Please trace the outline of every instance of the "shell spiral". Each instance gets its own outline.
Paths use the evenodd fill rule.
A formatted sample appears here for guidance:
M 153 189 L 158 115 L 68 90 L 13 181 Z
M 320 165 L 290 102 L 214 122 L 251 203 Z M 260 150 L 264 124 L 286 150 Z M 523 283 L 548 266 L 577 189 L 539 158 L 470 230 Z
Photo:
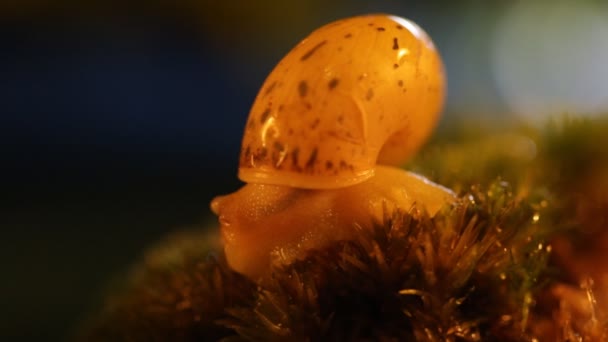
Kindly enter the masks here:
M 393 16 L 379 14 L 354 17 L 330 23 L 313 32 L 287 54 L 267 77 L 252 106 L 244 133 L 239 164 L 239 178 L 248 183 L 260 183 L 310 189 L 326 189 L 346 187 L 363 182 L 373 176 L 376 164 L 400 165 L 415 153 L 430 135 L 438 120 L 445 96 L 445 79 L 443 63 L 431 40 L 425 32 L 411 21 Z

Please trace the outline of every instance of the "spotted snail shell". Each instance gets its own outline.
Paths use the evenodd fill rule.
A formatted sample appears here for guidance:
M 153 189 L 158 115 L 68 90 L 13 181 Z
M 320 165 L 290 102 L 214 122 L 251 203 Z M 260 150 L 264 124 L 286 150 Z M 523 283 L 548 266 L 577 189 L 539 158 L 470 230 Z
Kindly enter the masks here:
M 266 79 L 251 108 L 242 143 L 239 166 L 239 178 L 248 183 L 261 183 L 311 189 L 324 189 L 339 188 L 361 183 L 374 175 L 376 164 L 400 165 L 416 152 L 434 129 L 444 102 L 446 81 L 442 61 L 433 43 L 426 33 L 412 21 L 395 16 L 379 14 L 354 17 L 334 22 L 319 28 L 302 41 L 283 58 Z

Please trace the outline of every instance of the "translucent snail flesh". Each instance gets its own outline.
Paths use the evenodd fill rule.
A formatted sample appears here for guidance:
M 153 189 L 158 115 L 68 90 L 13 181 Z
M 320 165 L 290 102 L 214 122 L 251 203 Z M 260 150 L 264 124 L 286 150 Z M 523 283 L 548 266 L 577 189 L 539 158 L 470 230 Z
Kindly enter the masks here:
M 388 165 L 400 165 L 415 153 L 434 129 L 445 98 L 445 78 L 441 58 L 427 34 L 413 22 L 394 16 L 380 14 L 354 17 L 330 23 L 313 32 L 284 57 L 266 79 L 251 109 L 243 139 L 239 165 L 239 177 L 248 184 L 233 194 L 216 198 L 211 205 L 214 212 L 219 216 L 227 259 L 232 268 L 253 278 L 263 276 L 273 261 L 288 262 L 305 255 L 308 250 L 322 247 L 332 241 L 352 237 L 355 225 L 365 226 L 382 218 L 382 208 L 409 210 L 415 203 L 433 216 L 441 206 L 454 200 L 452 192 L 419 176 Z

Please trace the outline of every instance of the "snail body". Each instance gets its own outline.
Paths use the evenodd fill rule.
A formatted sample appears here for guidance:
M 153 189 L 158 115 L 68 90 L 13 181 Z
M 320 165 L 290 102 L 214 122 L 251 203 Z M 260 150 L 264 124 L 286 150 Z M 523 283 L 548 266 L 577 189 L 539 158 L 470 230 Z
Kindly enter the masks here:
M 265 273 L 271 263 L 280 264 L 287 264 L 305 255 L 307 251 L 324 247 L 333 241 L 350 239 L 356 232 L 356 226 L 369 227 L 375 222 L 382 222 L 384 210 L 391 212 L 397 208 L 408 210 L 414 205 L 421 204 L 430 216 L 435 215 L 443 205 L 453 200 L 454 196 L 451 191 L 429 181 L 423 177 L 394 167 L 378 166 L 374 177 L 352 186 L 334 189 L 312 190 L 266 184 L 251 183 L 246 185 L 233 194 L 217 197 L 212 203 L 212 209 L 219 214 L 226 257 L 230 266 L 237 271 L 255 278 Z
M 381 220 L 383 208 L 408 210 L 415 204 L 433 216 L 441 207 L 455 198 L 452 192 L 417 175 L 394 167 L 402 164 L 418 150 L 435 127 L 445 96 L 445 78 L 441 59 L 429 37 L 415 24 L 405 19 L 387 15 L 369 15 L 350 18 L 331 23 L 313 32 L 284 57 L 266 79 L 252 106 L 246 126 L 239 161 L 239 178 L 249 184 L 231 195 L 217 197 L 211 204 L 212 210 L 219 216 L 227 260 L 232 268 L 253 278 L 263 276 L 272 261 L 290 262 L 305 255 L 308 250 L 322 247 L 329 242 L 352 237 L 355 225 L 368 226 L 374 220 Z

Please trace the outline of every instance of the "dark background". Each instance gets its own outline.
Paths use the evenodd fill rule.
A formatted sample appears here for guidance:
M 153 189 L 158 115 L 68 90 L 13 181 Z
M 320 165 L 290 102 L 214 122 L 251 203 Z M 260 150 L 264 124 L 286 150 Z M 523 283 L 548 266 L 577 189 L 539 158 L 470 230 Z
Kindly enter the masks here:
M 237 190 L 236 165 L 242 130 L 250 106 L 266 75 L 285 53 L 312 30 L 333 20 L 358 14 L 386 12 L 413 19 L 430 33 L 445 59 L 449 82 L 449 96 L 445 119 L 472 118 L 476 120 L 522 121 L 522 108 L 505 84 L 495 66 L 503 64 L 496 51 L 496 27 L 512 27 L 503 18 L 505 12 L 518 19 L 517 1 L 476 2 L 472 1 L 214 1 L 210 0 L 130 2 L 116 1 L 14 1 L 0 3 L 0 234 L 1 279 L 0 284 L 0 338 L 65 339 L 84 317 L 99 304 L 104 288 L 134 262 L 148 246 L 170 232 L 191 227 L 216 229 L 208 204 L 213 196 Z M 601 93 L 596 107 L 572 107 L 574 113 L 607 108 Z M 542 109 L 544 83 L 531 102 Z M 584 3 L 605 16 L 605 8 L 590 0 Z M 608 43 L 599 39 L 596 51 L 608 51 Z M 523 22 L 523 30 L 536 31 L 535 23 Z M 555 62 L 557 66 L 568 64 L 568 60 Z M 509 67 L 528 64 L 516 61 Z M 525 56 L 521 60 L 540 62 Z

